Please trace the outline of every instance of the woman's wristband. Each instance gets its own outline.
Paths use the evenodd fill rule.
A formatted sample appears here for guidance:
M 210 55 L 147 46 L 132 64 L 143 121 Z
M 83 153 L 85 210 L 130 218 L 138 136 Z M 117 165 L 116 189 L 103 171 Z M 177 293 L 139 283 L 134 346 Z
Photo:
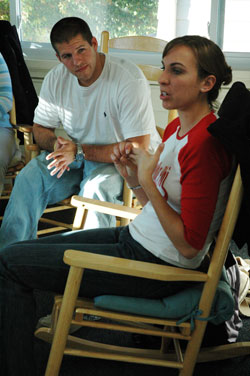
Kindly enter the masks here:
M 143 188 L 140 186 L 142 185 L 131 186 L 130 187 L 127 183 L 128 188 L 132 190 L 135 190 Z

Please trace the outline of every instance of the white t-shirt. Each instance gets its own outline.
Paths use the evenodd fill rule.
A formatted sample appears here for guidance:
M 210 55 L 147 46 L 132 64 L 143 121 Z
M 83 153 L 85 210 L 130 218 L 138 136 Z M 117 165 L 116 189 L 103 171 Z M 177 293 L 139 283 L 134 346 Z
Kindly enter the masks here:
M 39 98 L 39 103 L 35 111 L 34 122 L 48 128 L 57 128 L 62 125 L 67 134 L 74 142 L 104 145 L 122 141 L 128 138 L 151 134 L 151 146 L 153 151 L 161 141 L 156 130 L 149 85 L 142 72 L 136 65 L 126 60 L 106 55 L 103 71 L 96 81 L 89 87 L 80 86 L 76 77 L 68 71 L 63 64 L 59 64 L 48 73 L 44 79 Z
M 164 133 L 163 139 L 165 146 L 153 175 L 154 181 L 158 189 L 167 202 L 181 217 L 184 227 L 184 235 L 187 242 L 196 249 L 200 250 L 194 258 L 188 259 L 181 255 L 165 232 L 150 201 L 144 206 L 142 212 L 129 225 L 130 235 L 148 250 L 156 256 L 173 265 L 194 269 L 198 267 L 207 253 L 221 222 L 227 202 L 232 180 L 232 164 L 231 158 L 217 139 L 207 131 L 207 127 L 217 119 L 212 112 L 198 123 L 185 135 L 181 137 L 178 135 L 180 124 L 179 117 L 168 125 Z

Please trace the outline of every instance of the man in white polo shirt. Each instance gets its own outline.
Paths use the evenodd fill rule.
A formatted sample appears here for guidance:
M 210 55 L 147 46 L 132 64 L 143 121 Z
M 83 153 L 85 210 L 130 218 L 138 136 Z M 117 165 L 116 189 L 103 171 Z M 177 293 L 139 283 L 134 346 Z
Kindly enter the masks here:
M 122 195 L 123 181 L 112 163 L 111 153 L 115 144 L 127 140 L 137 144 L 142 147 L 154 149 L 160 141 L 155 125 L 149 85 L 142 72 L 136 65 L 128 61 L 97 52 L 98 44 L 85 21 L 76 17 L 70 17 L 59 20 L 51 30 L 51 43 L 61 64 L 53 68 L 44 79 L 35 113 L 33 131 L 36 142 L 44 152 L 30 162 L 18 176 L 7 207 L 0 232 L 0 248 L 17 241 L 36 238 L 38 220 L 48 204 L 53 204 L 74 194 L 112 202 L 120 202 Z M 85 228 L 109 227 L 115 225 L 113 218 L 103 214 L 89 213 Z M 55 130 L 62 125 L 68 136 L 67 139 L 55 136 Z

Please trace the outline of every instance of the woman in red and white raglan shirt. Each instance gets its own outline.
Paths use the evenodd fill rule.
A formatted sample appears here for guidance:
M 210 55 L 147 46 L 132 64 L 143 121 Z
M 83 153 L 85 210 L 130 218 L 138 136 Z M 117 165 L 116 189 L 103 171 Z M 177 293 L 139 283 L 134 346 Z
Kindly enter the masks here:
M 113 159 L 118 169 L 134 192 L 143 206 L 142 212 L 129 226 L 130 235 L 154 255 L 168 263 L 178 266 L 194 269 L 199 268 L 209 248 L 220 225 L 225 208 L 232 180 L 233 170 L 231 157 L 219 142 L 207 130 L 208 126 L 216 120 L 212 104 L 217 97 L 221 83 L 228 84 L 232 78 L 231 68 L 227 64 L 223 54 L 217 45 L 205 38 L 197 36 L 186 36 L 175 39 L 168 43 L 163 53 L 163 72 L 159 80 L 162 104 L 165 109 L 177 109 L 178 117 L 167 126 L 163 138 L 163 142 L 158 148 L 157 152 L 153 155 L 130 144 L 126 143 L 115 149 Z

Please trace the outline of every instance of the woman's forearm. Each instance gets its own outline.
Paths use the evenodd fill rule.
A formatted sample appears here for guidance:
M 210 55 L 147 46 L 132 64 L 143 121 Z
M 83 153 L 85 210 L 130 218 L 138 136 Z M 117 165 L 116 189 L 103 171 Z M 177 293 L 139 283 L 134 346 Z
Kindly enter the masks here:
M 172 209 L 158 190 L 153 181 L 149 185 L 144 185 L 144 189 L 145 193 L 152 204 L 162 226 L 165 232 L 174 245 L 183 256 L 190 259 L 196 256 L 199 251 L 191 246 L 186 240 L 184 234 L 184 225 L 180 215 L 176 211 Z
M 144 190 L 140 184 L 138 183 L 133 183 L 132 185 L 127 183 L 128 187 L 131 189 L 142 206 L 145 206 L 149 200 Z

